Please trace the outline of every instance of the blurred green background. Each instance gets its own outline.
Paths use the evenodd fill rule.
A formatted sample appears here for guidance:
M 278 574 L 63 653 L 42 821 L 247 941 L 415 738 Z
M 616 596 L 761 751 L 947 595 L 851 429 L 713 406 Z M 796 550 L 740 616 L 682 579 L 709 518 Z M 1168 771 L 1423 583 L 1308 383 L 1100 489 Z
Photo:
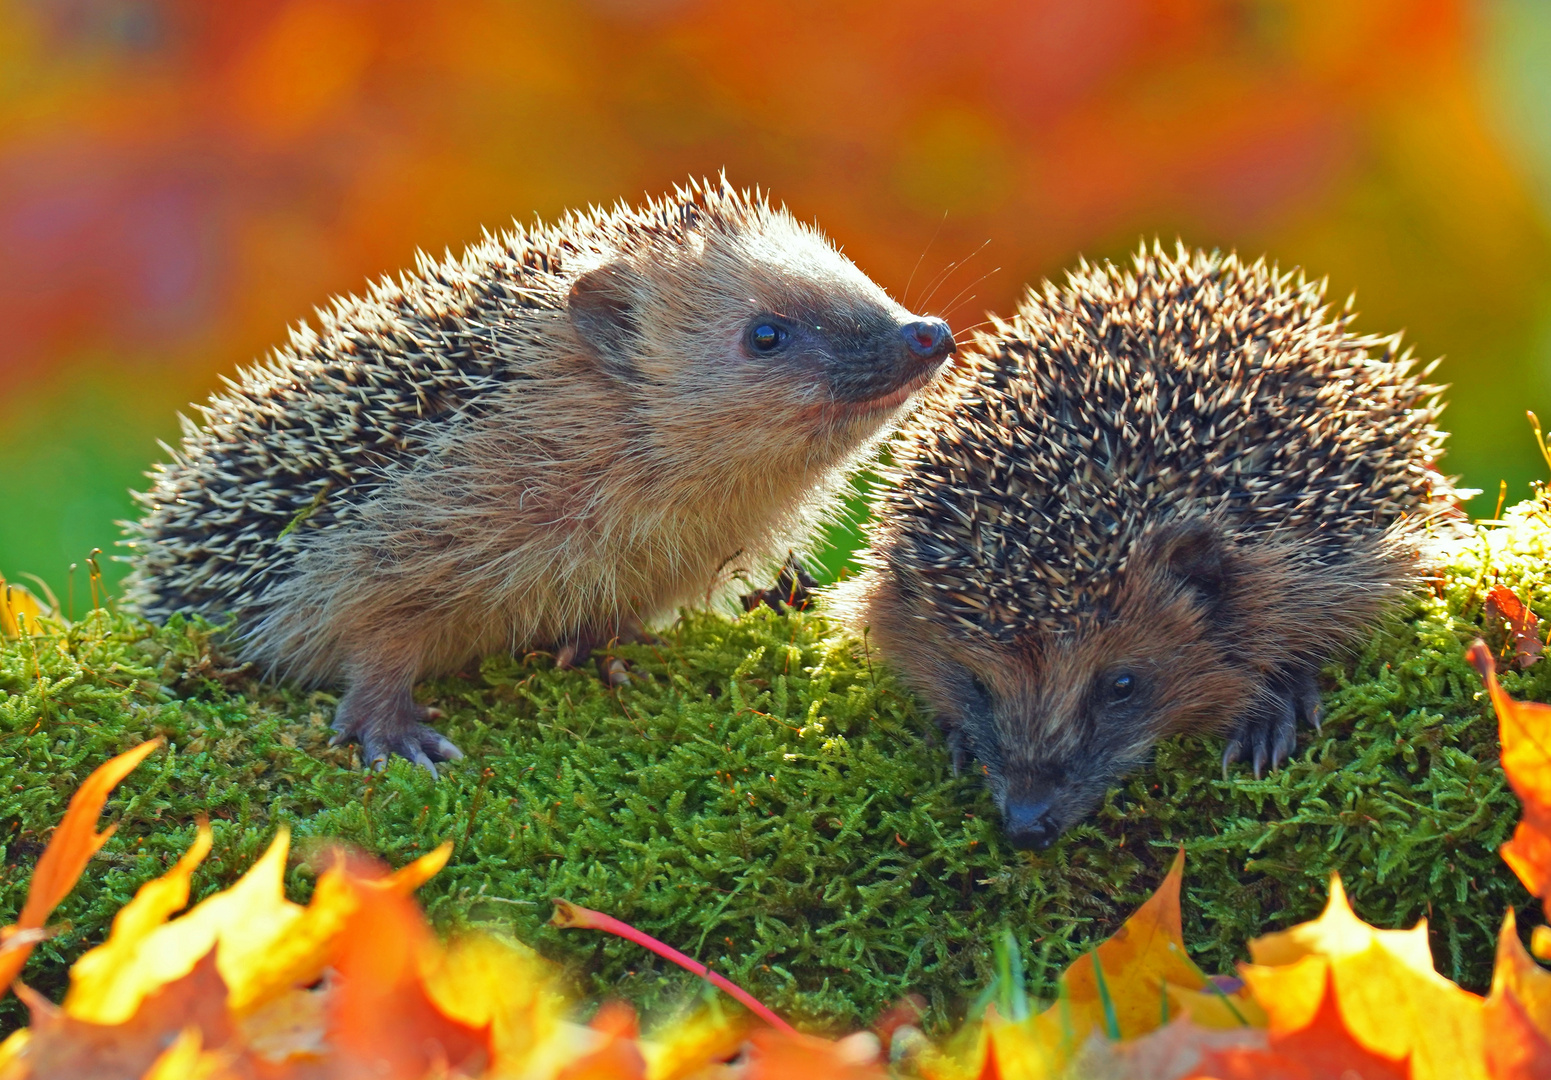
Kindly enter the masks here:
M 1545 0 L 830 0 L 790 3 L 678 0 L 221 0 L 0 0 L 0 574 L 38 573 L 63 594 L 66 567 L 95 546 L 111 548 L 132 487 L 178 429 L 175 415 L 333 294 L 411 264 L 414 249 L 460 248 L 486 226 L 649 193 L 725 167 L 734 183 L 765 186 L 802 217 L 817 219 L 863 268 L 912 306 L 944 314 L 961 327 L 1011 308 L 1025 283 L 1057 274 L 1079 256 L 1120 258 L 1144 236 L 1233 248 L 1329 276 L 1335 303 L 1356 291 L 1363 330 L 1406 333 L 1450 384 L 1451 469 L 1487 492 L 1471 510 L 1490 515 L 1501 478 L 1517 500 L 1544 471 L 1523 411 L 1551 412 L 1551 11 Z

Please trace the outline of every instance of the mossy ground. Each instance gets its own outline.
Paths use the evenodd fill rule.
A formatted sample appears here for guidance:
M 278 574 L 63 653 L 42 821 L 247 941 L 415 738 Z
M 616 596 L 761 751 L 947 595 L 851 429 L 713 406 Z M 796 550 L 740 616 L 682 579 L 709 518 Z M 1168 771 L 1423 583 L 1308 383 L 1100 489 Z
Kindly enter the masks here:
M 712 965 L 782 1011 L 825 1028 L 863 1023 L 904 992 L 924 993 L 938 1025 L 950 1022 L 991 975 L 996 939 L 1013 930 L 1037 995 L 1070 960 L 1110 931 L 1154 889 L 1178 846 L 1187 849 L 1185 939 L 1204 968 L 1229 971 L 1250 937 L 1317 913 L 1331 872 L 1340 871 L 1360 915 L 1389 928 L 1429 917 L 1439 970 L 1477 990 L 1488 982 L 1495 933 L 1506 908 L 1528 899 L 1495 852 L 1515 826 L 1519 808 L 1499 768 L 1496 724 L 1462 648 L 1479 633 L 1485 589 L 1504 583 L 1551 616 L 1544 575 L 1551 528 L 1529 503 L 1458 549 L 1449 578 L 1388 621 L 1361 652 L 1328 668 L 1324 734 L 1304 733 L 1294 762 L 1260 782 L 1241 769 L 1222 779 L 1218 740 L 1178 739 L 1159 747 L 1156 764 L 1112 792 L 1099 816 L 1040 855 L 1013 851 L 1000 839 L 992 806 L 972 777 L 954 778 L 932 726 L 864 644 L 831 631 L 821 616 L 686 614 L 657 645 L 623 649 L 641 680 L 611 693 L 590 670 L 557 672 L 546 657 L 487 659 L 477 676 L 436 680 L 421 691 L 448 714 L 443 726 L 469 755 L 437 779 L 399 760 L 379 775 L 356 770 L 350 748 L 327 748 L 330 696 L 265 685 L 225 668 L 206 628 L 180 622 L 158 629 L 106 610 L 42 636 L 0 646 L 0 925 L 16 917 L 33 863 L 77 784 L 107 756 L 158 733 L 170 743 L 123 784 L 106 811 L 119 830 L 53 920 L 62 932 L 39 948 L 24 977 L 57 997 L 72 959 L 103 938 L 117 907 L 186 848 L 199 814 L 213 819 L 216 848 L 195 879 L 201 895 L 232 883 L 286 823 L 300 840 L 289 883 L 296 900 L 310 893 L 307 838 L 342 837 L 398 864 L 450 837 L 453 860 L 420 894 L 439 927 L 489 927 L 530 943 L 562 965 L 580 994 L 627 996 L 652 1011 L 702 992 L 702 985 L 624 941 L 545 926 L 555 896 L 619 916 Z M 1510 694 L 1551 701 L 1551 660 L 1503 677 Z M 13 999 L 0 1027 L 19 1020 Z

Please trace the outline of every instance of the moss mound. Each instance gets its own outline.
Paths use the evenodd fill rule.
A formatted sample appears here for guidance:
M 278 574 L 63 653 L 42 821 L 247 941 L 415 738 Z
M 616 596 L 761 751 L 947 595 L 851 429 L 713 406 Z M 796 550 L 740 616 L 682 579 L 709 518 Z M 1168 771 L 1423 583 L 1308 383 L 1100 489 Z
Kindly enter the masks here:
M 1040 855 L 1011 851 L 1000 838 L 992 806 L 972 778 L 953 778 L 930 723 L 860 642 L 832 633 L 821 616 L 687 614 L 657 646 L 625 650 L 641 681 L 612 693 L 589 671 L 555 671 L 546 657 L 488 659 L 477 676 L 439 680 L 421 690 L 448 714 L 444 726 L 469 755 L 437 780 L 401 761 L 375 776 L 352 769 L 352 750 L 326 747 L 332 697 L 263 685 L 224 666 L 207 628 L 176 621 L 160 629 L 108 611 L 0 649 L 0 836 L 5 867 L 0 923 L 13 920 L 38 853 L 76 785 L 102 759 L 156 733 L 172 744 L 131 776 L 108 806 L 119 830 L 54 919 L 63 932 L 40 948 L 24 977 L 57 996 L 71 960 L 104 937 L 113 914 L 143 881 L 164 871 L 191 840 L 197 814 L 213 818 L 216 849 L 195 880 L 201 895 L 231 883 L 285 823 L 299 837 L 343 837 L 398 864 L 450 837 L 457 845 L 451 864 L 420 895 L 440 927 L 479 925 L 515 935 L 563 965 L 582 994 L 625 996 L 652 1010 L 702 992 L 701 984 L 618 939 L 546 927 L 551 897 L 564 897 L 618 916 L 709 963 L 780 1010 L 826 1028 L 863 1023 L 906 991 L 927 995 L 937 1024 L 949 1023 L 990 976 L 995 942 L 1009 928 L 1022 946 L 1034 993 L 1151 893 L 1178 845 L 1187 849 L 1186 941 L 1206 969 L 1229 970 L 1249 937 L 1315 914 L 1338 870 L 1363 918 L 1388 927 L 1430 918 L 1439 970 L 1475 989 L 1488 983 L 1495 932 L 1507 906 L 1528 899 L 1496 854 L 1519 816 L 1497 761 L 1496 725 L 1462 648 L 1481 628 L 1485 589 L 1504 583 L 1551 616 L 1542 580 L 1551 533 L 1540 506 L 1527 504 L 1459 547 L 1447 578 L 1383 626 L 1363 652 L 1328 669 L 1324 735 L 1304 736 L 1292 765 L 1259 782 L 1241 770 L 1222 780 L 1217 741 L 1180 739 L 1159 747 L 1156 765 L 1112 792 L 1099 816 Z M 1503 678 L 1513 695 L 1551 701 L 1551 661 Z M 299 856 L 289 879 L 295 899 L 308 896 L 312 870 Z

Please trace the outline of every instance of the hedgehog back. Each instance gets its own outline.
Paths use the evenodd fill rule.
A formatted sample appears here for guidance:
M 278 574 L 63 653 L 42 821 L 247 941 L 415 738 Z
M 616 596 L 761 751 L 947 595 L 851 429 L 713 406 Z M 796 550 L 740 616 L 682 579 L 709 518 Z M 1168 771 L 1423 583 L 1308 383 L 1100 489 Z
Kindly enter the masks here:
M 176 611 L 194 611 L 212 617 L 249 610 L 288 572 L 306 537 L 342 527 L 376 491 L 456 429 L 482 415 L 495 390 L 531 377 L 531 321 L 513 315 L 561 310 L 564 298 L 561 265 L 576 249 L 547 230 L 488 236 L 458 260 L 419 258 L 416 273 L 376 283 L 364 297 L 344 297 L 318 313 L 321 329 L 300 325 L 266 363 L 247 369 L 199 409 L 201 425 L 184 421 L 184 441 L 152 474 L 152 490 L 135 496 L 146 512 L 138 523 L 126 523 L 133 566 L 128 599 L 149 617 L 161 619 Z
M 1031 624 L 1051 631 L 1098 604 L 1115 587 L 1139 538 L 1149 529 L 1187 517 L 1213 515 L 1233 541 L 1276 536 L 1314 540 L 1303 549 L 1335 566 L 1354 538 L 1378 536 L 1409 515 L 1419 517 L 1454 494 L 1450 482 L 1433 468 L 1444 438 L 1436 428 L 1438 388 L 1428 385 L 1395 339 L 1353 335 L 1349 310 L 1330 320 L 1323 304 L 1324 286 L 1259 263 L 1180 249 L 1170 258 L 1157 245 L 1139 252 L 1130 269 L 1082 264 L 1063 287 L 1030 292 L 1014 318 L 983 335 L 954 396 L 946 396 L 907 426 L 896 454 L 895 484 L 882 498 L 892 542 L 881 546 L 895 569 L 934 591 L 935 603 L 961 625 L 1006 641 Z

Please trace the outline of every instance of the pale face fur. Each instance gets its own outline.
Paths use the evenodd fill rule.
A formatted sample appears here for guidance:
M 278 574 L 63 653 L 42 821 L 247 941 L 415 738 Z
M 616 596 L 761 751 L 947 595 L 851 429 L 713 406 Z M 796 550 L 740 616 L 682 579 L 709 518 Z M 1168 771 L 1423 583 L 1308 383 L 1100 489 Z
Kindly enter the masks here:
M 655 451 L 682 460 L 692 450 L 714 455 L 724 467 L 696 469 L 703 481 L 719 486 L 728 466 L 758 474 L 780 467 L 808 472 L 830 468 L 878 435 L 907 397 L 937 370 L 944 356 L 912 357 L 902 348 L 901 328 L 917 321 L 819 235 L 785 215 L 773 215 L 762 229 L 731 233 L 709 230 L 668 251 L 648 246 L 606 266 L 611 306 L 626 312 L 616 323 L 612 341 L 582 340 L 583 349 L 613 356 L 610 365 Z M 749 338 L 762 326 L 773 327 L 783 339 L 769 352 L 758 351 Z

